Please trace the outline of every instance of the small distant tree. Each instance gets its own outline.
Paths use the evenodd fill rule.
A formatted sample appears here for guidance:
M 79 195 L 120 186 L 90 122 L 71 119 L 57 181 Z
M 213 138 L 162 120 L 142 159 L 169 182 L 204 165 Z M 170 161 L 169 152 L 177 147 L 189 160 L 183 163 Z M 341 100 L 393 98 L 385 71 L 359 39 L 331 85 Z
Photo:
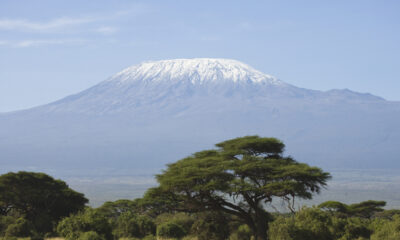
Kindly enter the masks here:
M 375 213 L 384 211 L 383 207 L 386 205 L 386 201 L 381 201 L 367 200 L 369 201 L 365 201 L 358 203 L 348 205 L 337 201 L 327 201 L 323 203 L 321 203 L 318 207 L 324 210 L 341 214 L 342 215 L 348 217 L 354 217 L 371 218 Z
M 202 151 L 169 165 L 163 173 L 156 177 L 160 185 L 157 189 L 152 191 L 176 196 L 169 199 L 178 199 L 180 208 L 190 211 L 221 211 L 236 216 L 248 225 L 252 230 L 256 240 L 263 240 L 267 239 L 268 224 L 273 219 L 265 209 L 265 204 L 272 204 L 273 198 L 279 198 L 286 202 L 289 209 L 294 211 L 294 198 L 311 199 L 313 193 L 319 193 L 330 177 L 329 173 L 324 172 L 319 168 L 311 167 L 306 164 L 297 162 L 293 158 L 283 156 L 284 144 L 276 138 L 263 138 L 256 136 L 247 136 L 226 141 L 216 144 L 219 149 Z
M 57 180 L 43 173 L 27 172 L 22 171 L 17 173 L 11 172 L 0 176 L 0 213 L 5 216 L 11 214 L 21 216 L 33 224 L 35 229 L 40 233 L 44 233 L 52 231 L 54 224 L 64 217 L 83 209 L 85 205 L 88 201 L 83 194 L 77 192 L 68 187 L 66 183 L 60 180 Z

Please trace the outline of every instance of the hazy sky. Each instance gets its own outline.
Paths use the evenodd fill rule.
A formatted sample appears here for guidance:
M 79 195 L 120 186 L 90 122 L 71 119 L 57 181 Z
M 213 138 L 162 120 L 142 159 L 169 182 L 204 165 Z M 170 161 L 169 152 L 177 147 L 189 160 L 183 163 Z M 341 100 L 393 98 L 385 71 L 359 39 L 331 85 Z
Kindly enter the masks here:
M 203 57 L 232 58 L 248 64 L 263 72 L 273 75 L 288 83 L 301 87 L 322 90 L 337 88 L 373 93 L 389 100 L 400 100 L 400 1 L 377 0 L 311 1 L 249 1 L 207 1 L 203 0 L 191 1 L 132 1 L 68 0 L 62 1 L 0 0 L 0 112 L 27 108 L 50 102 L 85 89 L 101 81 L 128 66 L 148 60 Z

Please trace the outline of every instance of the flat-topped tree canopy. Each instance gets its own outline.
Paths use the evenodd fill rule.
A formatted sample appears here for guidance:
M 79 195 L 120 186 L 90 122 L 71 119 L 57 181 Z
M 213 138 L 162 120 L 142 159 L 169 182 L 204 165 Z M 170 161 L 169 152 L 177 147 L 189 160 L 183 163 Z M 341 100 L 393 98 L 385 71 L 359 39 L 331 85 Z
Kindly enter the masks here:
M 236 155 L 264 155 L 268 156 L 273 155 L 278 155 L 283 153 L 285 146 L 281 141 L 275 138 L 263 138 L 256 136 L 247 136 L 233 139 L 229 140 L 216 144 L 216 146 L 220 148 L 224 153 L 228 153 Z
M 294 198 L 310 199 L 314 193 L 319 193 L 331 176 L 319 168 L 295 161 L 293 158 L 283 156 L 284 144 L 276 138 L 264 138 L 257 136 L 247 136 L 226 141 L 216 144 L 219 149 L 202 151 L 169 165 L 163 173 L 157 176 L 161 191 L 173 193 L 183 199 L 183 208 L 200 211 L 209 210 L 222 211 L 236 216 L 240 218 L 253 229 L 256 239 L 267 239 L 268 223 L 271 219 L 270 215 L 265 209 L 265 204 L 272 204 L 273 198 L 279 198 L 286 201 L 289 209 L 294 212 Z

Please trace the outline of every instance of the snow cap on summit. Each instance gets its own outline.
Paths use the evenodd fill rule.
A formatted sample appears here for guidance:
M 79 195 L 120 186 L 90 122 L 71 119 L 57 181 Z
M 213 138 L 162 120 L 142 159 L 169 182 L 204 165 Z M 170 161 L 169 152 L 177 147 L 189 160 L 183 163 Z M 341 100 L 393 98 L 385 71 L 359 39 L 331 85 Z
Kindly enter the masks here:
M 285 83 L 272 76 L 263 73 L 253 68 L 248 65 L 235 60 L 227 59 L 199 58 L 192 59 L 176 59 L 144 62 L 127 68 L 113 76 L 107 81 L 118 81 L 122 83 L 126 83 L 134 81 L 140 81 L 148 83 L 153 83 L 170 81 L 174 82 L 179 81 L 184 81 L 189 82 L 195 85 L 209 83 L 225 81 L 232 81 L 236 83 L 256 83 L 276 85 L 281 85 Z

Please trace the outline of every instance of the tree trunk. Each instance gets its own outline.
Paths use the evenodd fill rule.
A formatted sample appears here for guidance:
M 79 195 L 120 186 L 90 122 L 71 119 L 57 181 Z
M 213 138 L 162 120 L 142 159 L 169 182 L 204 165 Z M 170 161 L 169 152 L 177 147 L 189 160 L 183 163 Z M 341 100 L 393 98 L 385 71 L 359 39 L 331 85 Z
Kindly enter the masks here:
M 255 240 L 268 240 L 268 234 L 267 234 L 270 218 L 269 214 L 262 209 L 259 209 L 254 215 L 253 219 L 253 223 L 251 227 L 254 233 L 254 236 Z

